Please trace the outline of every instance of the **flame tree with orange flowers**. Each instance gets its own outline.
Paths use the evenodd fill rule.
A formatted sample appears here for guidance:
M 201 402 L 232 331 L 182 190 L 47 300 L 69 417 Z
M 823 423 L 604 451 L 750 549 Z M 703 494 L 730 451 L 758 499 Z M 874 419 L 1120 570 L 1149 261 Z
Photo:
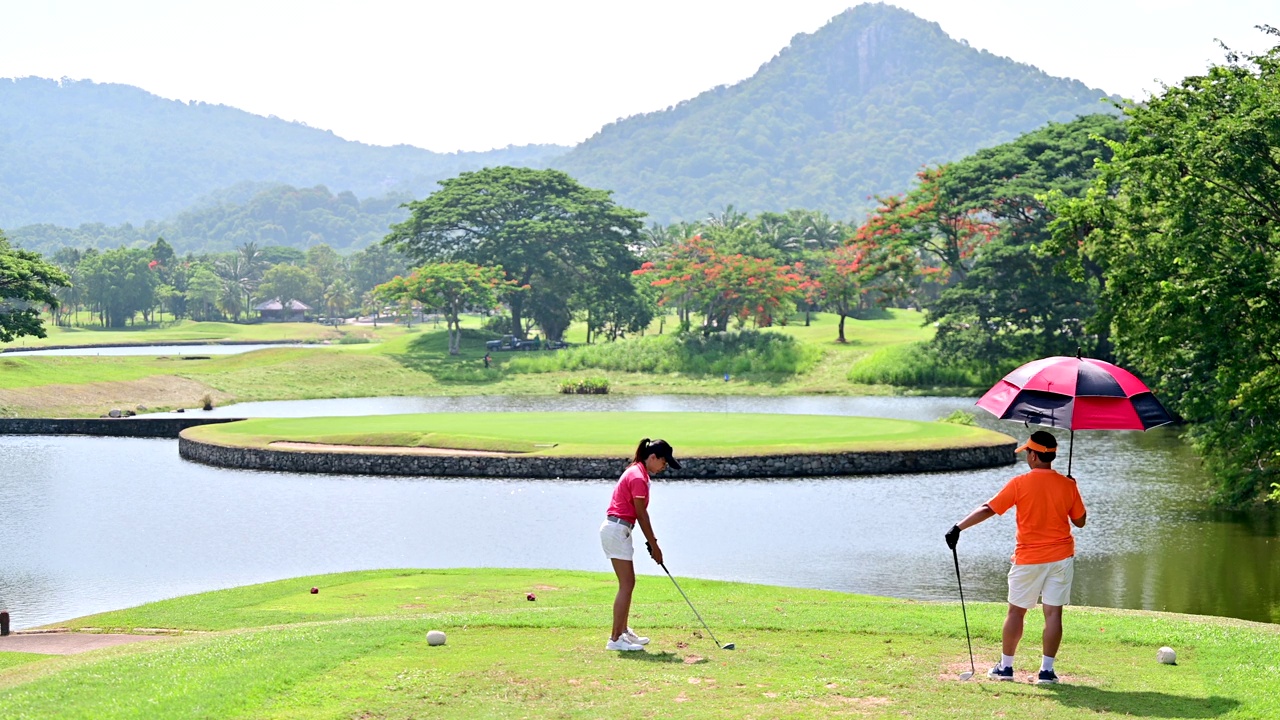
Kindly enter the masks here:
M 704 315 L 703 330 L 709 332 L 726 330 L 730 319 L 735 318 L 741 323 L 751 320 L 756 326 L 766 327 L 784 318 L 803 294 L 804 277 L 791 265 L 778 263 L 772 259 L 751 257 L 743 254 L 723 254 L 700 234 L 674 245 L 666 260 L 644 264 L 635 274 L 650 279 L 650 283 L 663 293 L 659 303 L 676 306 L 683 328 L 689 328 L 691 312 L 697 311 Z
M 944 191 L 943 182 L 946 167 L 934 167 L 918 172 L 916 186 L 905 194 L 878 198 L 880 205 L 857 231 L 856 239 L 861 242 L 872 242 L 882 246 L 893 245 L 910 250 L 916 254 L 921 270 L 921 279 L 934 281 L 946 285 L 963 280 L 971 268 L 978 250 L 993 239 L 1000 228 L 983 208 L 973 206 L 954 194 Z
M 821 266 L 814 280 L 805 286 L 816 303 L 839 315 L 837 343 L 846 343 L 845 320 L 876 303 L 890 303 L 906 291 L 902 279 L 914 275 L 912 254 L 890 245 L 880 245 L 872 241 L 855 238 L 820 257 Z

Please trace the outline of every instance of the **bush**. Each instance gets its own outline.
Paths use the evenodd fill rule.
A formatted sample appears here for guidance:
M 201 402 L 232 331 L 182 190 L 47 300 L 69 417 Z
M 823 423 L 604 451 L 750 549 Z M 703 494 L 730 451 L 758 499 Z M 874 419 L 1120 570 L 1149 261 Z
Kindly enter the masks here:
M 362 335 L 348 334 L 344 334 L 339 338 L 337 342 L 342 345 L 353 344 L 366 344 L 371 342 L 370 338 Z
M 939 418 L 939 422 L 971 426 L 976 425 L 976 418 L 975 414 L 962 410 L 958 409 L 953 411 L 945 417 Z
M 863 384 L 884 384 L 905 387 L 968 387 L 981 385 L 981 380 L 973 369 L 964 367 L 952 361 L 943 361 L 927 343 L 912 343 L 881 348 L 862 358 L 852 366 L 847 377 L 851 382 Z
M 512 330 L 511 317 L 508 315 L 499 315 L 489 316 L 482 324 L 482 329 L 488 332 L 498 335 L 504 335 L 513 334 Z
M 510 360 L 505 368 L 510 372 L 532 373 L 594 369 L 624 372 L 651 373 L 679 373 L 689 375 L 789 375 L 802 373 L 812 368 L 821 357 L 823 351 L 815 346 L 806 345 L 789 336 L 773 332 L 744 331 L 719 333 L 706 336 L 683 334 L 637 337 L 610 343 L 574 347 L 547 354 L 523 354 Z
M 567 380 L 561 383 L 560 390 L 562 394 L 608 394 L 609 390 L 609 383 L 607 379 L 603 377 L 590 377 L 577 380 Z

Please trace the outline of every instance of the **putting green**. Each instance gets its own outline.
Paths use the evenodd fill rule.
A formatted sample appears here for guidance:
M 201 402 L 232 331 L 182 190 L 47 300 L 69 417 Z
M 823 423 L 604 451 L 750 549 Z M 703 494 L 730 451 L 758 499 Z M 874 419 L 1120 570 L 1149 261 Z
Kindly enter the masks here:
M 642 437 L 667 439 L 675 448 L 677 457 L 711 457 L 723 455 L 759 455 L 948 449 L 1008 444 L 1013 439 L 1003 434 L 971 426 L 944 423 L 841 416 L 712 413 L 564 412 L 556 413 L 448 413 L 326 418 L 255 419 L 190 428 L 183 435 L 192 440 L 226 446 L 265 448 L 281 442 L 374 447 L 416 447 L 574 457 L 629 457 Z

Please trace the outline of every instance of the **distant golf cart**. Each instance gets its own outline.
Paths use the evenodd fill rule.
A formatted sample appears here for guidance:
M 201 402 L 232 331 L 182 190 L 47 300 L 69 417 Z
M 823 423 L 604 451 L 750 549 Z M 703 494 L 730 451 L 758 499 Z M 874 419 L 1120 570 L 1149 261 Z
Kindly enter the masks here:
M 515 351 L 528 351 L 540 349 L 541 345 L 538 340 L 521 340 L 512 335 L 504 335 L 501 339 L 486 341 L 485 345 L 486 351 L 492 352 Z

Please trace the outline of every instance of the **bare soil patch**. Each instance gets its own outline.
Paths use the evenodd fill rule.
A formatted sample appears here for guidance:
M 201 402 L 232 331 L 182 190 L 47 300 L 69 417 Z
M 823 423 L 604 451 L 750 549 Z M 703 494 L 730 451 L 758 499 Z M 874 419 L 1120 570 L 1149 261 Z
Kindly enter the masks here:
M 58 655 L 77 654 L 106 647 L 151 640 L 160 636 L 155 634 L 149 635 L 64 632 L 52 633 L 18 633 L 0 638 L 0 651 Z
M 96 417 L 105 414 L 112 409 L 133 410 L 140 406 L 153 410 L 184 408 L 200 408 L 204 395 L 209 395 L 217 406 L 233 400 L 233 396 L 215 390 L 204 384 L 187 378 L 165 375 L 157 375 L 136 380 L 67 385 L 46 385 L 32 388 L 0 389 L 0 408 L 20 417 Z

